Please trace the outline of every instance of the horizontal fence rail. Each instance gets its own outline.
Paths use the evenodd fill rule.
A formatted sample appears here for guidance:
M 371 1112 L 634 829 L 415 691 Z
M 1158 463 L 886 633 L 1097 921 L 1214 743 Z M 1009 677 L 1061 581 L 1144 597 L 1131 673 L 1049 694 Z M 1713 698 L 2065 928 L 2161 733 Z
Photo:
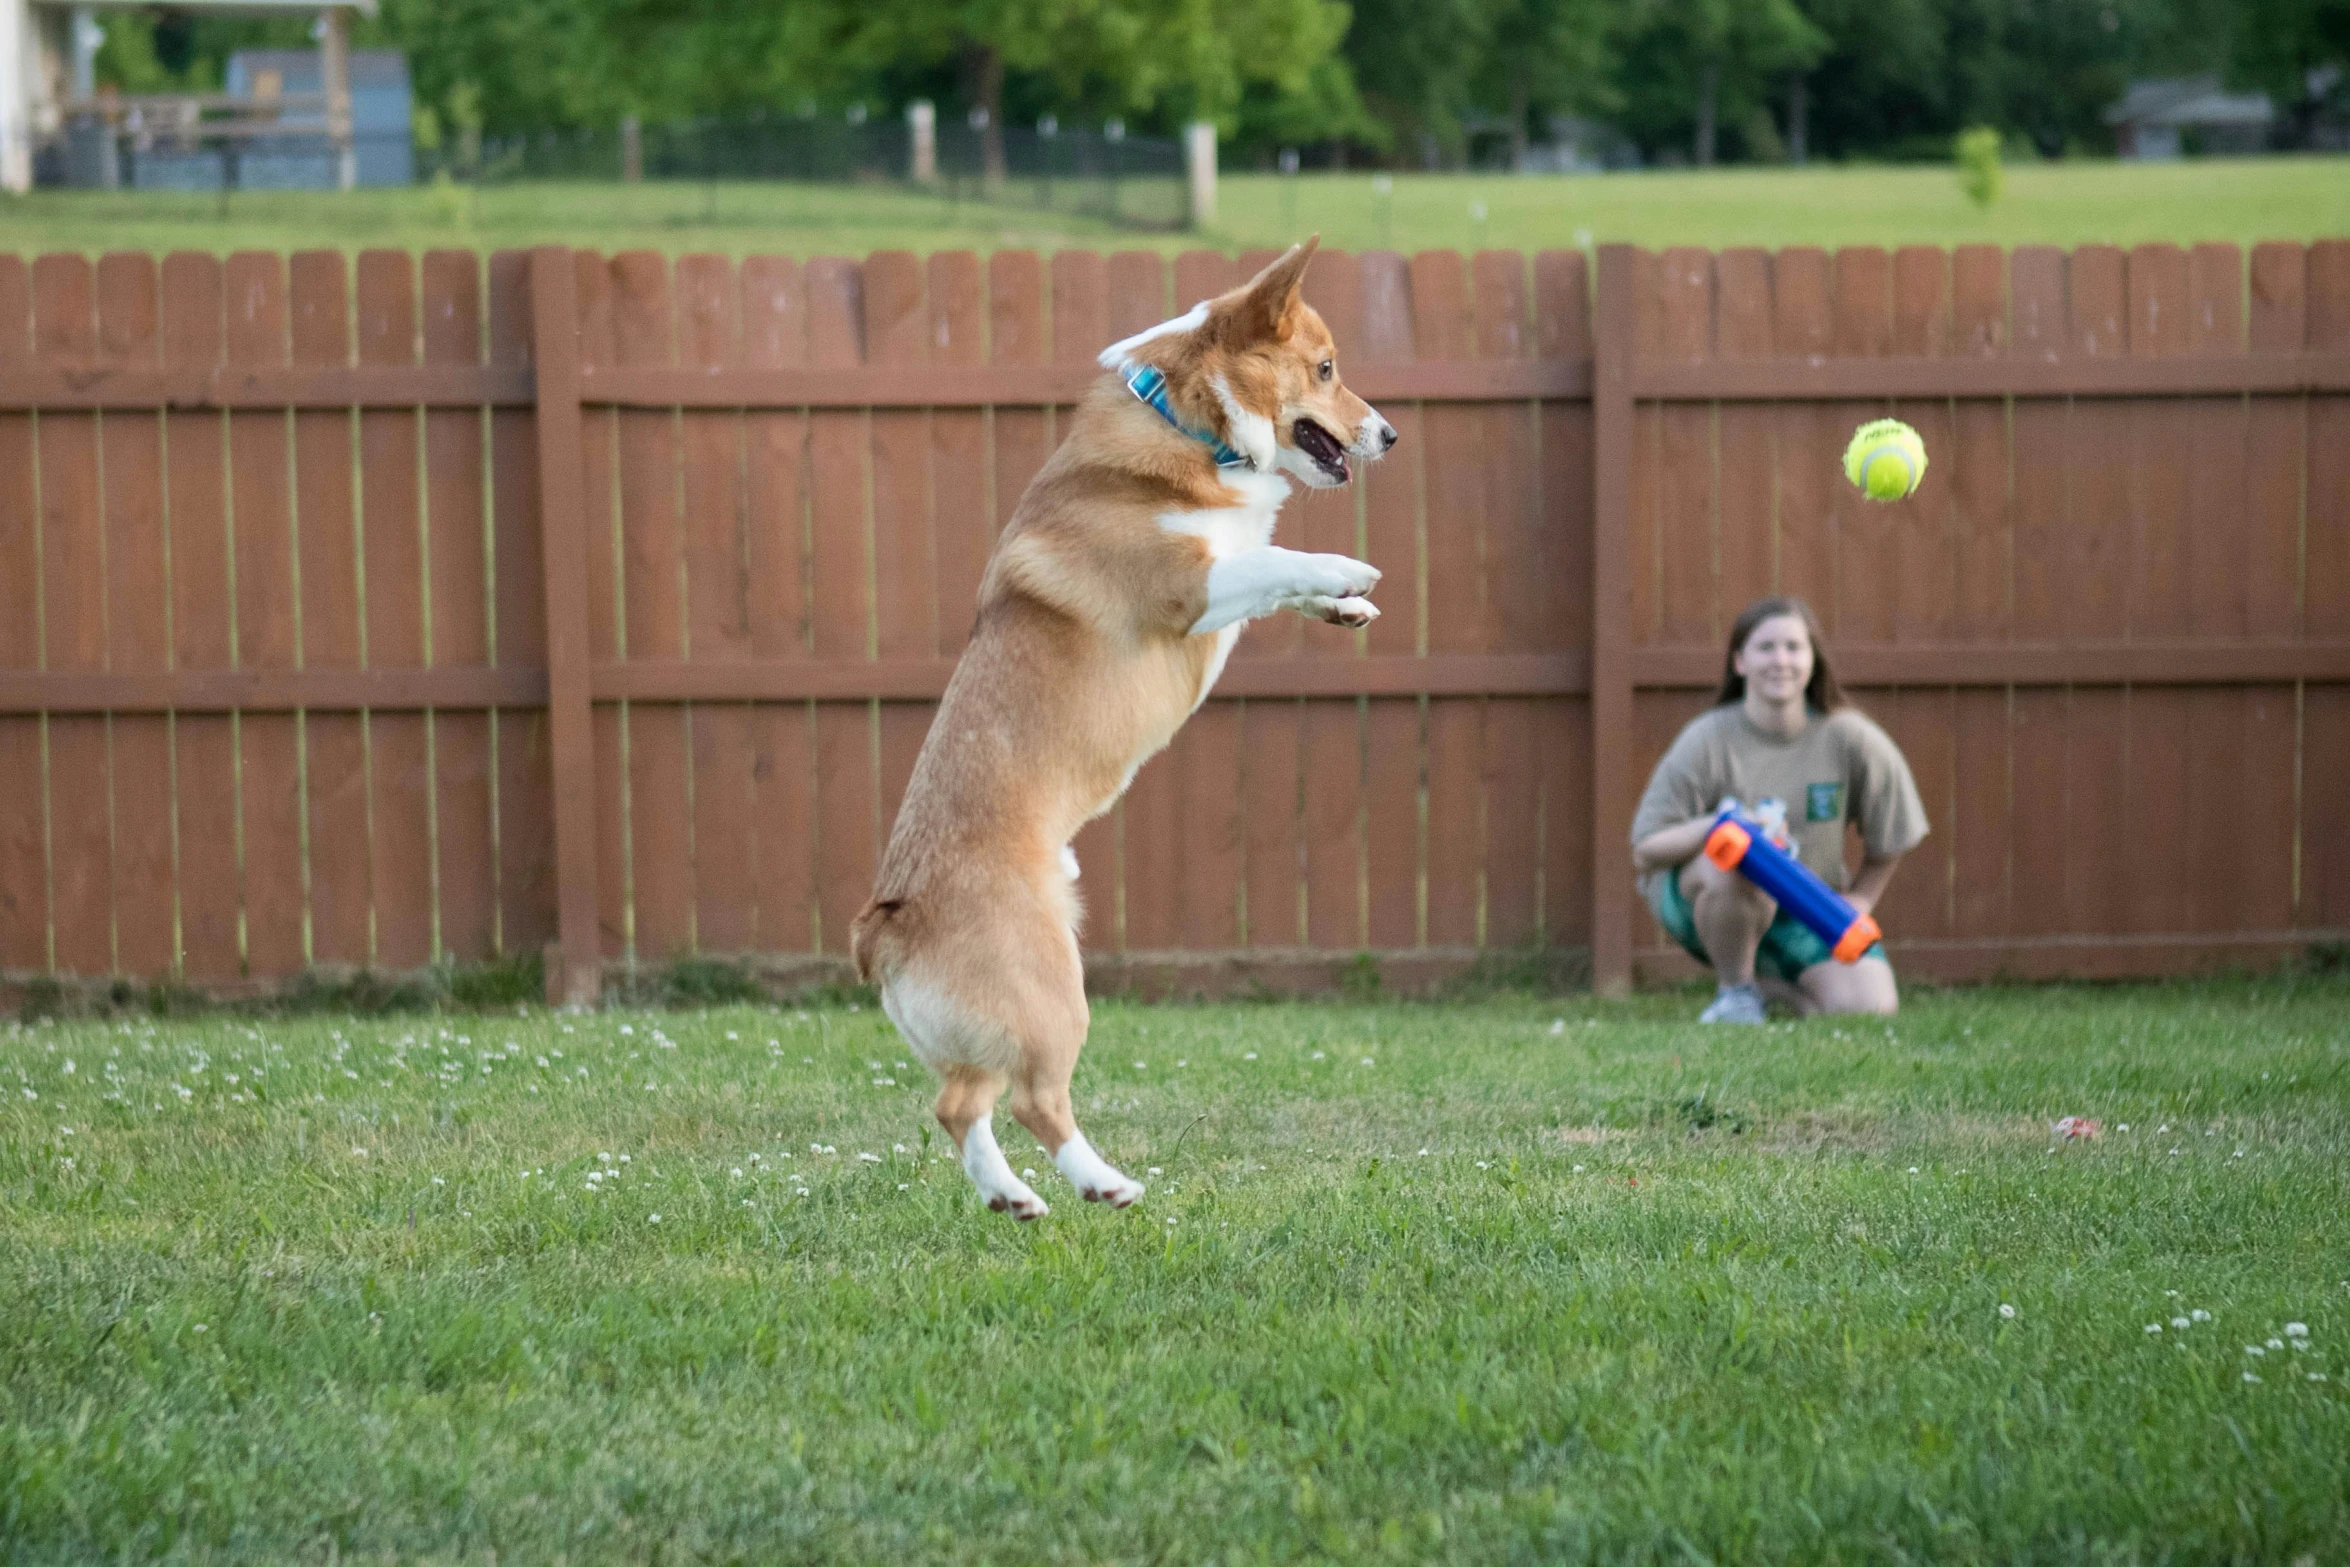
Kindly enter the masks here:
M 1115 811 L 1080 834 L 1089 957 L 1105 984 L 1202 988 L 1319 982 L 1364 950 L 1406 984 L 1512 951 L 1585 950 L 1602 989 L 1688 969 L 1639 907 L 1624 840 L 1647 767 L 1720 679 L 1728 620 L 1760 592 L 1800 591 L 1821 610 L 1839 675 L 1909 754 L 1935 825 L 1882 911 L 1899 961 L 1936 975 L 2140 973 L 2267 959 L 2350 931 L 2350 243 L 2314 247 L 1847 251 L 1322 254 L 1309 280 L 1347 374 L 1405 436 L 1354 488 L 1294 499 L 1283 541 L 1381 564 L 1383 618 L 1362 634 L 1273 620 L 1244 636 L 1212 698 Z M 721 953 L 830 976 L 964 635 L 991 542 L 1098 375 L 1097 349 L 1242 280 L 1268 256 L 878 254 L 860 263 L 544 251 L 0 261 L 0 972 L 264 985 L 316 964 L 393 967 L 548 950 L 551 995 L 592 997 L 611 966 Z M 1890 412 L 1920 426 L 1933 459 L 1920 493 L 1899 507 L 1863 503 L 1836 469 L 1851 427 Z

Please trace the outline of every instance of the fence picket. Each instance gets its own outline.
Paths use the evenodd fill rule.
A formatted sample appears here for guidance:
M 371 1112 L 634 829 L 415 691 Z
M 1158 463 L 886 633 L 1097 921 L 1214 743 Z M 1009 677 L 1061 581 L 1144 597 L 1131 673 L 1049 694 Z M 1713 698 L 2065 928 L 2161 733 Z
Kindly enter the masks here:
M 485 665 L 492 631 L 488 553 L 494 544 L 485 483 L 485 411 L 476 408 L 426 409 L 423 436 L 428 608 L 427 660 L 434 667 Z M 432 875 L 438 957 L 475 962 L 496 954 L 498 885 L 492 821 L 492 714 L 450 709 L 429 715 L 427 732 L 432 772 Z M 420 259 L 420 345 L 423 364 L 468 366 L 482 364 L 481 262 L 470 252 L 432 251 Z

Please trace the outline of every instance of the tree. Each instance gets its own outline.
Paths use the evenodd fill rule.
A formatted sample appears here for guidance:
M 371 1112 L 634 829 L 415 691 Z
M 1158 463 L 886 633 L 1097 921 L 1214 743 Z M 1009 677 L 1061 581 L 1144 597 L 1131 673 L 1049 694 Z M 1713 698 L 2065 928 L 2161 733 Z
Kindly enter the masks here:
M 856 49 L 868 59 L 913 62 L 953 60 L 965 103 L 983 112 L 982 159 L 990 178 L 1004 173 L 1002 133 L 1007 74 L 1018 72 L 1037 80 L 1064 106 L 1153 116 L 1168 124 L 1203 118 L 1233 129 L 1252 86 L 1302 99 L 1345 35 L 1350 13 L 1341 0 L 902 0 L 862 11 Z M 1325 96 L 1342 85 L 1324 79 Z
M 1761 102 L 1788 71 L 1807 67 L 1825 53 L 1830 40 L 1788 0 L 1635 0 L 1626 31 L 1627 96 L 1654 143 L 1665 138 L 1657 132 L 1670 125 L 1690 130 L 1694 162 L 1706 167 L 1716 162 L 1719 129 L 1726 108 L 1737 114 Z
M 1538 107 L 1556 112 L 1598 111 L 1614 107 L 1617 101 L 1609 73 L 1614 63 L 1615 19 L 1609 0 L 1484 0 L 1483 57 L 1474 82 L 1480 99 L 1501 105 L 1510 127 L 1511 168 L 1523 168 L 1527 154 L 1530 114 Z
M 2265 89 L 2287 109 L 2287 138 L 2295 145 L 2307 145 L 2315 121 L 2323 112 L 2350 113 L 2350 0 L 2243 0 L 2237 19 L 2232 56 L 2239 76 Z
M 1488 19 L 1479 0 L 1356 0 L 1354 23 L 1345 40 L 1345 54 L 1366 104 L 1387 127 L 1393 140 L 1436 148 L 1459 145 L 1461 117 L 1473 106 L 1475 79 L 1487 55 Z

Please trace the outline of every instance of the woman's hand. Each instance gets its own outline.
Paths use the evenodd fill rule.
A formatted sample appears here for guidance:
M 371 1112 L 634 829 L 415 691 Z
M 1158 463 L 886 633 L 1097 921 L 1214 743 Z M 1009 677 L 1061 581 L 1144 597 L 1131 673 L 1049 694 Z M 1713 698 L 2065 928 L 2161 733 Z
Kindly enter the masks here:
M 1859 915 L 1869 915 L 1882 896 L 1902 856 L 1878 860 L 1865 860 L 1843 896 Z
M 1643 872 L 1679 867 L 1697 856 L 1713 827 L 1714 816 L 1706 815 L 1657 831 L 1633 846 L 1633 858 L 1636 869 Z

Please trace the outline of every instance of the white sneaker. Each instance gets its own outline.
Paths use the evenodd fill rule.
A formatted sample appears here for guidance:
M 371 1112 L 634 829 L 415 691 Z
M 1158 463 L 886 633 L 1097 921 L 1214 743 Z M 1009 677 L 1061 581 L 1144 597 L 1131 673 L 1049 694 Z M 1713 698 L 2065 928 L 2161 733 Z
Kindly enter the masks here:
M 1768 1020 L 1764 998 L 1756 985 L 1749 983 L 1745 985 L 1720 987 L 1714 1000 L 1700 1015 L 1700 1023 L 1762 1024 Z

